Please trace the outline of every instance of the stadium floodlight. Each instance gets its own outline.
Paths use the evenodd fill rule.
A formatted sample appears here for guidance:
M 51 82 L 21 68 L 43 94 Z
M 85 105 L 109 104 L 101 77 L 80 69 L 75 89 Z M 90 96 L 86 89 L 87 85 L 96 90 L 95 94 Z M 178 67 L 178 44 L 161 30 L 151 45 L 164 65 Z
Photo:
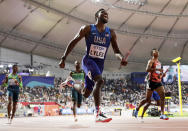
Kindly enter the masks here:
M 9 64 L 8 67 L 11 68 L 12 66 L 12 64 Z
M 96 3 L 94 2 L 98 3 L 96 2 L 101 2 L 103 0 L 92 0 L 92 2 Z
M 171 61 L 177 64 L 178 72 L 178 80 L 179 94 L 179 99 L 180 111 L 180 115 L 183 116 L 182 107 L 182 97 L 181 84 L 180 71 L 180 63 L 181 57 L 178 57 L 174 59 Z
M 34 69 L 33 68 L 29 68 L 29 72 L 34 72 Z
M 0 65 L 0 68 L 3 68 L 4 66 L 5 65 Z

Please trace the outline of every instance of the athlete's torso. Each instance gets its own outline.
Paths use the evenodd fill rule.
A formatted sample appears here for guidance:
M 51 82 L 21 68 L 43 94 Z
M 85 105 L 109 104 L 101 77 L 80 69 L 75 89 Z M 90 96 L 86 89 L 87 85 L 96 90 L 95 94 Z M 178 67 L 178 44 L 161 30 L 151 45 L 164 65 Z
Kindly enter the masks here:
M 90 24 L 90 32 L 89 36 L 85 39 L 86 41 L 86 54 L 87 58 L 90 58 L 94 60 L 99 64 L 103 65 L 104 63 L 105 57 L 106 59 L 106 54 L 110 45 L 111 38 L 111 34 L 110 29 L 109 27 L 105 27 L 105 31 L 101 32 L 99 32 L 96 26 L 97 25 L 92 24 L 91 26 Z
M 16 84 L 17 86 L 16 81 L 19 82 L 19 79 L 18 74 L 15 74 L 15 75 L 11 73 L 11 74 L 8 75 L 8 86 L 16 86 Z
M 85 78 L 84 71 L 82 69 L 80 72 L 72 71 L 71 73 L 71 77 L 76 81 L 83 81 L 83 83 Z
M 151 72 L 149 73 L 150 77 L 149 78 L 151 79 L 148 79 L 154 82 L 161 82 L 162 77 L 161 76 L 161 72 L 159 71 L 153 71 L 155 72 Z M 163 68 L 161 67 L 161 63 L 157 60 L 155 60 L 152 66 L 152 68 L 159 69 Z

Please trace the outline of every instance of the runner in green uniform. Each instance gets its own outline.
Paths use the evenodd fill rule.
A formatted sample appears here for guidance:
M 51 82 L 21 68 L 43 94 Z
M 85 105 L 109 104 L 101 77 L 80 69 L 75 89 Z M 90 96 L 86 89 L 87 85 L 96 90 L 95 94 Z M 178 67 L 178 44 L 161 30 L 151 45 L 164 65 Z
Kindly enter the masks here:
M 75 66 L 76 70 L 75 71 L 71 71 L 70 76 L 68 76 L 72 78 L 68 78 L 64 83 L 63 81 L 63 86 L 68 85 L 70 87 L 72 87 L 72 97 L 73 105 L 72 109 L 73 111 L 75 123 L 77 121 L 76 114 L 76 107 L 80 108 L 82 101 L 82 95 L 80 91 L 84 88 L 84 82 L 85 78 L 84 80 L 85 76 L 84 71 L 80 69 L 80 63 L 77 61 L 75 61 Z
M 8 123 L 10 123 L 10 125 L 14 117 L 16 111 L 16 107 L 18 100 L 20 89 L 21 87 L 22 89 L 22 80 L 21 76 L 17 74 L 18 70 L 18 66 L 17 65 L 13 65 L 12 70 L 13 68 L 13 72 L 8 75 L 6 75 L 5 80 L 4 79 L 3 84 L 8 86 L 7 90 L 8 92 L 8 104 L 7 108 L 8 114 Z M 12 106 L 12 101 L 13 103 L 13 109 Z M 12 110 L 12 115 L 11 113 Z

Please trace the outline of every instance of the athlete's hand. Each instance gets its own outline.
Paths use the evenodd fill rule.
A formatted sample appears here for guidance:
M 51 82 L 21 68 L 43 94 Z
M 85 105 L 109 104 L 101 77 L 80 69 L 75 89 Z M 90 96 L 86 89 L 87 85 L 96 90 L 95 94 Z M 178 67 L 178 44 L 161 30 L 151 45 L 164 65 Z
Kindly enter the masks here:
M 18 87 L 19 86 L 19 82 L 15 79 L 15 83 Z
M 60 85 L 60 89 L 65 88 L 67 84 L 65 83 L 67 82 L 62 82 Z
M 85 83 L 83 81 L 81 84 L 81 87 L 84 87 L 85 85 Z
M 162 77 L 166 77 L 166 73 L 165 72 L 162 76 Z
M 65 66 L 65 60 L 66 59 L 62 58 L 59 64 L 59 65 L 60 68 L 64 68 Z
M 126 66 L 128 62 L 124 59 L 126 58 L 122 58 L 121 63 L 122 66 Z
M 168 69 L 163 73 L 163 77 L 166 77 L 166 75 L 169 69 Z

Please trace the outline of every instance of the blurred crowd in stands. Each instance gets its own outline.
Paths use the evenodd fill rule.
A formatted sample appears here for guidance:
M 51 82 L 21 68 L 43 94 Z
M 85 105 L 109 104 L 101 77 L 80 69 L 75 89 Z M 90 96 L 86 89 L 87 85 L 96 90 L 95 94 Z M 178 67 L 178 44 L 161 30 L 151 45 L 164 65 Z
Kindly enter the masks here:
M 131 85 L 131 81 L 130 80 L 120 79 L 104 79 L 105 83 L 102 89 L 102 105 L 107 106 L 125 106 L 126 103 L 130 103 L 134 105 L 140 101 L 145 95 L 145 84 L 136 84 L 136 86 Z M 19 101 L 22 102 L 47 102 L 52 101 L 64 104 L 65 105 L 70 102 L 71 102 L 71 88 L 66 88 L 60 89 L 59 87 L 60 83 L 64 81 L 60 78 L 56 78 L 54 84 L 55 82 L 54 87 L 36 87 L 32 88 L 28 87 L 23 87 L 23 89 L 21 92 Z M 175 83 L 167 85 L 165 85 L 165 91 L 169 94 L 171 94 L 172 99 L 171 101 L 175 104 L 179 104 L 178 86 L 176 82 Z M 0 86 L 0 107 L 4 106 L 7 101 L 6 88 Z M 184 83 L 182 83 L 182 92 L 183 104 L 188 104 L 188 84 Z M 92 106 L 93 102 L 93 97 L 89 97 L 88 99 L 84 100 L 85 103 L 91 106 Z

